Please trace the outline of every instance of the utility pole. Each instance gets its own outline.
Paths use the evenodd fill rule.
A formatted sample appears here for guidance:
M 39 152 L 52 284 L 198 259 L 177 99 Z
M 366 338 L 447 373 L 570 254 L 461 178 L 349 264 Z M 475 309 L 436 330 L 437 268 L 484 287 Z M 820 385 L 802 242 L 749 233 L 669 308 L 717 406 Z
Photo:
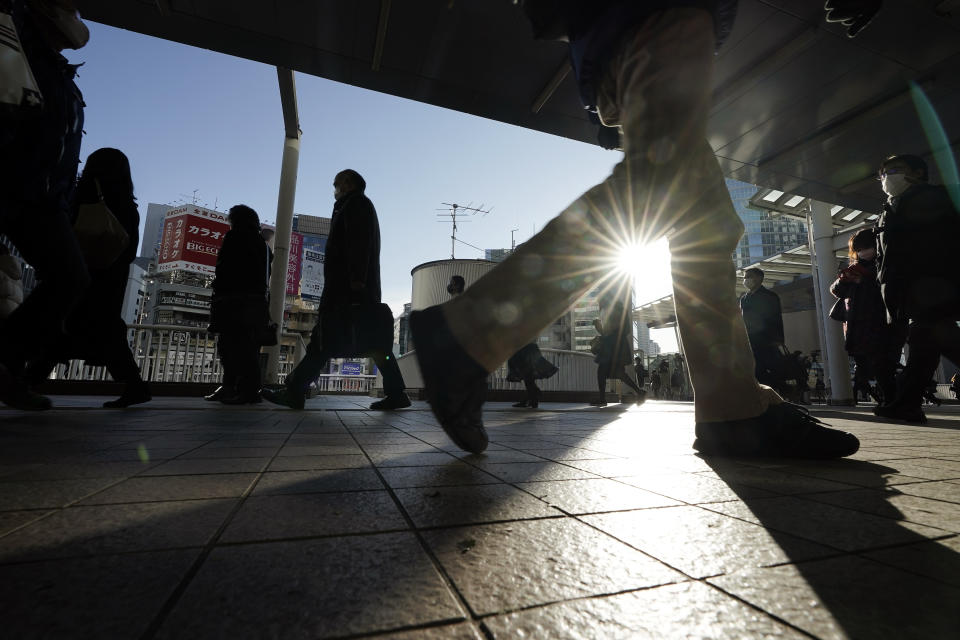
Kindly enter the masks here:
M 464 206 L 455 203 L 441 203 L 446 209 L 438 209 L 438 211 L 445 211 L 446 213 L 437 214 L 438 217 L 449 217 L 452 223 L 451 242 L 451 259 L 455 259 L 455 244 L 457 240 L 456 235 L 458 229 L 457 222 L 457 215 L 464 216 L 464 215 L 473 216 L 479 214 L 486 215 L 491 210 L 484 210 L 482 203 L 480 207 Z
M 514 233 L 520 229 L 511 229 L 511 254 L 515 249 L 516 245 L 514 237 Z

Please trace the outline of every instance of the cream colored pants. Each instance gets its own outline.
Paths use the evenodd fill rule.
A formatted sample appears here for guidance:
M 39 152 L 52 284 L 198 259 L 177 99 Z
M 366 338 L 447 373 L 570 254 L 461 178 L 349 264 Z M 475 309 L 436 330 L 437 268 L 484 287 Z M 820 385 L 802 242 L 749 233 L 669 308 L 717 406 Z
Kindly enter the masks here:
M 605 124 L 623 128 L 624 158 L 605 181 L 586 192 L 496 268 L 442 307 L 452 332 L 470 356 L 490 372 L 570 307 L 586 290 L 601 283 L 612 287 L 627 286 L 616 281 L 614 263 L 618 247 L 630 241 L 648 242 L 667 235 L 669 241 L 676 313 L 695 395 L 696 421 L 721 421 L 755 416 L 780 399 L 772 390 L 755 382 L 753 358 L 737 303 L 732 254 L 743 232 L 712 150 L 705 138 L 712 85 L 714 33 L 711 15 L 702 9 L 668 9 L 653 16 L 624 40 L 606 68 L 598 92 L 598 111 Z

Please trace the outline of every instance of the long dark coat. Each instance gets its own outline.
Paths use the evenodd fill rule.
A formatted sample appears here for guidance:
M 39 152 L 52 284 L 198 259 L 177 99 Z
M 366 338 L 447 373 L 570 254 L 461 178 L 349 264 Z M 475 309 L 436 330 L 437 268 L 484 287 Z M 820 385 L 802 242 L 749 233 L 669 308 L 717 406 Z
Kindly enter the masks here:
M 933 320 L 945 318 L 960 318 L 960 272 L 957 259 L 950 246 L 960 235 L 960 216 L 944 187 L 922 184 L 913 186 L 885 206 L 880 222 L 879 244 L 880 264 L 878 276 L 890 320 Z
M 381 302 L 380 255 L 380 232 L 378 218 L 372 202 L 362 192 L 354 191 L 341 197 L 334 205 L 329 236 L 327 240 L 324 261 L 324 286 L 320 303 L 322 307 L 357 303 L 364 304 Z M 351 289 L 351 282 L 361 282 L 366 285 L 362 291 L 356 292 Z
M 845 348 L 849 354 L 867 356 L 887 348 L 891 331 L 886 321 L 886 315 L 879 284 L 876 280 L 876 261 L 857 261 L 855 270 L 862 277 L 859 283 L 853 281 L 851 267 L 846 268 L 830 287 L 830 292 L 834 297 L 844 300 L 846 321 L 844 322 Z
M 755 291 L 745 293 L 740 299 L 740 306 L 750 343 L 754 347 L 754 351 L 761 347 L 768 347 L 784 343 L 784 331 L 783 327 L 781 303 L 778 295 L 761 285 Z
M 269 275 L 267 246 L 257 229 L 232 229 L 227 232 L 217 257 L 211 311 L 211 331 L 221 333 L 247 329 L 266 325 L 268 320 L 267 293 Z

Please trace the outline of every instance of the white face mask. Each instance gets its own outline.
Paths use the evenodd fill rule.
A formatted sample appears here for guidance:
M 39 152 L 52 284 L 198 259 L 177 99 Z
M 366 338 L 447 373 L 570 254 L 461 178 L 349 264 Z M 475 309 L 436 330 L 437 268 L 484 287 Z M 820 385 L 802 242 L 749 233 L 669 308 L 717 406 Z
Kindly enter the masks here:
M 907 180 L 906 176 L 902 174 L 890 174 L 882 177 L 881 182 L 882 189 L 889 197 L 897 197 L 907 190 L 912 185 Z

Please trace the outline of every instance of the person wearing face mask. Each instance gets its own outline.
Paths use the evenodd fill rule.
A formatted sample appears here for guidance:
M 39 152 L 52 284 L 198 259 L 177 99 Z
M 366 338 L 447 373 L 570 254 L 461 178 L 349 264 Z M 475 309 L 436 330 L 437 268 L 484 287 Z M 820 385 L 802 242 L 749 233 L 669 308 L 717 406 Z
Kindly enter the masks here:
M 882 417 L 922 423 L 926 420 L 921 407 L 923 391 L 930 380 L 942 355 L 960 365 L 960 282 L 955 258 L 947 243 L 960 236 L 960 215 L 944 186 L 930 185 L 927 165 L 921 157 L 910 155 L 893 155 L 884 160 L 879 171 L 881 186 L 887 198 L 880 221 L 878 277 L 889 323 L 909 323 L 907 342 L 910 346 L 908 360 L 894 401 L 874 409 L 874 413 Z
M 861 391 L 873 395 L 879 404 L 892 401 L 896 393 L 895 369 L 902 351 L 905 336 L 899 324 L 887 324 L 886 313 L 877 278 L 876 230 L 872 228 L 864 228 L 851 235 L 848 242 L 850 264 L 840 272 L 829 290 L 833 296 L 844 301 L 845 312 L 844 331 L 846 352 L 855 359 L 854 391 L 856 397 Z M 875 395 L 869 385 L 870 379 L 876 379 L 879 394 Z

